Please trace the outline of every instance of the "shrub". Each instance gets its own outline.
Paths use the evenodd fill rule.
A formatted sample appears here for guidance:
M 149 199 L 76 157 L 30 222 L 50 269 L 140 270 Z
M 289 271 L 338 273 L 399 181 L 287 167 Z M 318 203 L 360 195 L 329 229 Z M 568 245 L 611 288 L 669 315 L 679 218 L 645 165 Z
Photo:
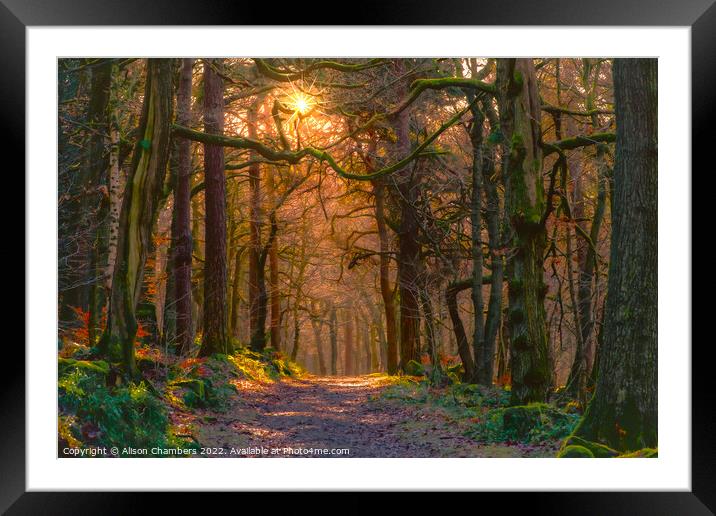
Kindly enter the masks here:
M 110 390 L 104 383 L 104 375 L 87 368 L 74 368 L 59 378 L 60 438 L 71 444 L 73 439 L 85 444 L 110 447 L 115 446 L 122 448 L 127 446 L 139 448 L 167 445 L 168 421 L 167 412 L 162 402 L 149 391 L 144 383 L 124 385 Z

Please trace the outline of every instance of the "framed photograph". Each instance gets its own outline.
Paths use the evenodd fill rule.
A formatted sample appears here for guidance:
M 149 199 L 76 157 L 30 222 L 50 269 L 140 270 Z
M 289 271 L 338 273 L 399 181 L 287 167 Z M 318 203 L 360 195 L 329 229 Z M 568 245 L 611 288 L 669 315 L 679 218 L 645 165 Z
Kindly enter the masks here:
M 0 462 L 0 508 L 9 514 L 131 512 L 138 502 L 122 491 L 409 491 L 532 492 L 518 498 L 532 510 L 554 513 L 714 514 L 713 395 L 704 370 L 709 362 L 691 337 L 691 168 L 713 139 L 716 9 L 710 0 L 646 5 L 635 2 L 554 2 L 538 6 L 519 0 L 484 6 L 454 0 L 423 10 L 404 2 L 367 2 L 337 24 L 330 5 L 296 5 L 293 11 L 215 3 L 1 0 L 0 37 L 6 72 L 0 78 L 7 149 L 24 148 L 26 206 L 26 367 L 7 361 Z

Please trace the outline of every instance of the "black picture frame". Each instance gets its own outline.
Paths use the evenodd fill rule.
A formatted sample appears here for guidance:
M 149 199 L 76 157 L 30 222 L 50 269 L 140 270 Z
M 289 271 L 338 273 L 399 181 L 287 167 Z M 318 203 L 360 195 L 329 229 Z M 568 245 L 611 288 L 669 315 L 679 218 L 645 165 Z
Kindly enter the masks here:
M 714 122 L 710 119 L 716 108 L 716 6 L 713 0 L 603 0 L 599 2 L 584 0 L 554 0 L 547 3 L 527 0 L 505 0 L 479 3 L 466 0 L 442 0 L 431 5 L 420 5 L 409 0 L 395 1 L 365 0 L 348 15 L 336 14 L 341 4 L 318 1 L 310 2 L 310 9 L 277 9 L 275 5 L 224 0 L 199 2 L 186 0 L 72 0 L 0 0 L 0 52 L 3 72 L 0 76 L 0 90 L 3 143 L 8 150 L 24 148 L 26 31 L 27 26 L 98 25 L 340 25 L 348 21 L 355 25 L 515 25 L 687 26 L 691 26 L 692 114 L 692 152 L 694 165 L 707 174 L 713 170 L 713 160 L 707 156 L 714 143 Z M 713 514 L 716 509 L 716 458 L 713 433 L 716 429 L 711 364 L 707 356 L 710 340 L 692 347 L 692 490 L 688 492 L 531 493 L 509 494 L 511 510 L 521 503 L 529 504 L 529 512 L 556 514 Z M 0 385 L 0 509 L 10 514 L 58 514 L 68 512 L 83 514 L 128 514 L 148 509 L 147 498 L 157 496 L 152 494 L 94 493 L 27 493 L 25 487 L 26 456 L 25 423 L 25 369 L 16 358 L 13 367 L 5 367 Z M 162 501 L 165 510 L 175 504 L 186 509 L 196 497 L 183 493 Z M 14 170 L 23 170 L 25 153 L 15 152 L 20 161 Z M 687 273 L 683 279 L 691 284 L 691 277 Z M 353 507 L 370 506 L 366 501 Z M 683 346 L 689 343 L 670 343 Z

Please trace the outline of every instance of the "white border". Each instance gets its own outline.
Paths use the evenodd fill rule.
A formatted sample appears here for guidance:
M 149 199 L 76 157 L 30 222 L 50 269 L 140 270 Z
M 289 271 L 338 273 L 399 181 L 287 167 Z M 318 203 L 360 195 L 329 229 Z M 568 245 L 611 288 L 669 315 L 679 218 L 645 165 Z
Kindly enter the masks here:
M 394 28 L 163 28 L 103 28 L 29 27 L 27 31 L 27 253 L 29 264 L 27 279 L 27 490 L 135 490 L 346 489 L 611 490 L 689 490 L 691 449 L 690 336 L 690 132 L 690 28 L 484 28 L 480 27 Z M 655 460 L 458 459 L 335 459 L 315 460 L 109 459 L 77 460 L 56 458 L 56 296 L 56 60 L 59 56 L 512 56 L 658 56 L 659 60 L 659 334 L 659 458 Z

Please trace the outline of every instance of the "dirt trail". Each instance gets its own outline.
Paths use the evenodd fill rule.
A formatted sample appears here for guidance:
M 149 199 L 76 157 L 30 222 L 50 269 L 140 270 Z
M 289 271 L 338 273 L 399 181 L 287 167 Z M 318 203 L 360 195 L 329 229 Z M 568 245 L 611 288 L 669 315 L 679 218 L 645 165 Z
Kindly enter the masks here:
M 295 380 L 286 380 L 270 384 L 248 384 L 241 390 L 231 408 L 225 413 L 206 413 L 196 419 L 199 429 L 198 439 L 203 447 L 214 448 L 211 454 L 226 457 L 249 456 L 299 456 L 293 453 L 288 453 L 283 449 L 349 449 L 348 453 L 344 452 L 327 456 L 368 457 L 466 457 L 523 456 L 520 450 L 507 446 L 491 446 L 479 445 L 462 434 L 462 430 L 434 415 L 422 413 L 418 407 L 387 400 L 371 401 L 386 385 L 385 378 L 368 376 L 352 377 L 308 377 Z M 257 451 L 261 448 L 282 450 L 278 455 Z M 317 456 L 305 453 L 300 456 Z

